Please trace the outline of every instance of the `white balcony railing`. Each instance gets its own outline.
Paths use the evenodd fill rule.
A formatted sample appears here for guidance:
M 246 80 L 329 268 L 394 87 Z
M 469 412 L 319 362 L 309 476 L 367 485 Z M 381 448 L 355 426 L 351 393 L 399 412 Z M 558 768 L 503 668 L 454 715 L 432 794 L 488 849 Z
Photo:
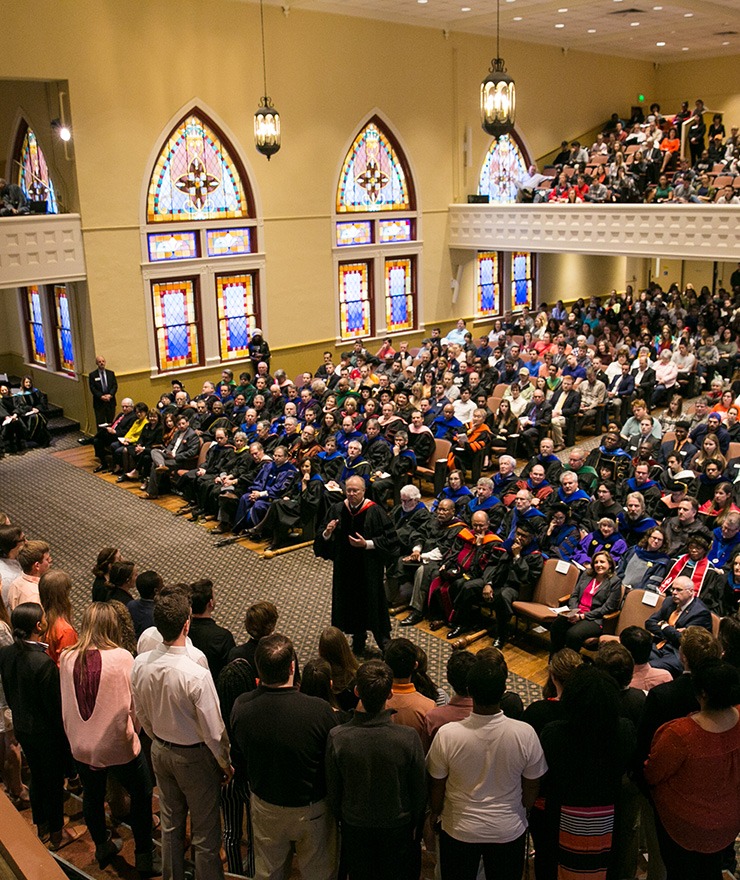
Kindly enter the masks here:
M 461 249 L 574 253 L 729 261 L 740 260 L 740 206 L 723 206 L 688 204 L 584 205 L 518 204 L 454 204 L 449 207 L 448 247 Z
M 80 216 L 76 214 L 30 215 L 0 218 L 0 288 L 5 288 L 35 284 L 81 280 L 87 277 L 82 237 Z

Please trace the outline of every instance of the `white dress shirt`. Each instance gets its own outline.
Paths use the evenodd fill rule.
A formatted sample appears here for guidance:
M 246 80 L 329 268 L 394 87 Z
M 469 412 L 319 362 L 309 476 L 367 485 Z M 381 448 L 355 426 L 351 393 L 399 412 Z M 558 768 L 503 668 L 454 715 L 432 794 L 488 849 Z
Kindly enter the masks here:
M 199 665 L 190 658 L 185 647 L 160 645 L 157 649 L 136 656 L 132 673 L 132 688 L 136 714 L 147 734 L 162 741 L 186 746 L 204 742 L 224 770 L 230 767 L 229 742 L 220 710 L 218 698 L 210 672 Z

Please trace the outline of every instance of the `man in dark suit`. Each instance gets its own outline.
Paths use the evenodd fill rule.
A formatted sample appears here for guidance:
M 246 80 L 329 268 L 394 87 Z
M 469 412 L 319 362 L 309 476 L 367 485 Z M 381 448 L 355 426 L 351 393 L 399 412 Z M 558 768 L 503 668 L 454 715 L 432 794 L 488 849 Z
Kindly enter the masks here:
M 670 588 L 671 596 L 646 620 L 645 628 L 653 635 L 654 642 L 649 663 L 656 668 L 668 669 L 674 677 L 678 677 L 683 669 L 679 653 L 683 632 L 690 626 L 699 626 L 711 632 L 712 626 L 712 619 L 710 611 L 700 599 L 694 597 L 694 584 L 690 577 L 681 576 L 676 578 Z
M 607 389 L 607 408 L 617 414 L 621 425 L 626 419 L 627 405 L 631 399 L 635 389 L 635 382 L 634 378 L 630 373 L 630 368 L 628 363 L 622 363 L 622 374 L 614 377 Z
M 189 470 L 196 466 L 200 448 L 200 439 L 195 431 L 191 427 L 186 417 L 183 415 L 178 418 L 176 425 L 177 429 L 173 437 L 165 449 L 153 449 L 151 454 L 152 460 L 152 466 L 147 488 L 147 496 L 154 499 L 159 495 L 162 476 L 175 473 L 178 469 Z
M 117 380 L 114 372 L 106 369 L 106 358 L 97 355 L 96 359 L 97 369 L 89 373 L 88 382 L 93 401 L 93 407 L 97 426 L 98 425 L 112 422 L 115 415 L 116 404 Z
M 581 405 L 581 394 L 574 389 L 574 381 L 572 376 L 564 375 L 560 387 L 555 392 L 549 402 L 552 407 L 552 432 L 555 445 L 555 451 L 559 451 L 568 446 L 574 445 L 575 439 L 576 416 L 579 414 Z
M 524 446 L 524 454 L 526 458 L 531 458 L 536 452 L 540 441 L 546 434 L 552 419 L 552 406 L 545 399 L 544 392 L 540 389 L 536 389 L 533 393 L 532 401 L 528 404 L 520 419 L 521 439 Z

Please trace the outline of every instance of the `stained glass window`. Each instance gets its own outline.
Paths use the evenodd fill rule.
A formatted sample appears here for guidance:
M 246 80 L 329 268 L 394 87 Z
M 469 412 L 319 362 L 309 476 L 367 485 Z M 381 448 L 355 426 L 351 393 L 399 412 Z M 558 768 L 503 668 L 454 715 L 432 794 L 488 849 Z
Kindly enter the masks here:
M 369 244 L 373 242 L 372 231 L 373 225 L 371 221 L 361 221 L 359 222 L 341 222 L 336 224 L 336 232 L 337 246 L 344 247 L 354 245 L 360 245 Z
M 196 284 L 194 279 L 177 280 L 152 282 L 152 289 L 154 316 L 159 367 L 163 371 L 200 364 L 197 316 L 197 299 Z
M 415 208 L 412 187 L 399 153 L 377 120 L 373 119 L 359 133 L 346 156 L 340 176 L 336 199 L 336 212 L 357 212 L 407 210 Z
M 532 257 L 531 253 L 515 252 L 511 254 L 511 294 L 513 311 L 520 311 L 524 306 L 531 307 L 532 303 L 533 282 Z
M 370 263 L 366 262 L 339 263 L 340 319 L 340 334 L 343 339 L 367 336 L 371 334 L 371 305 L 370 301 L 371 279 Z
M 54 314 L 59 368 L 66 372 L 74 372 L 75 368 L 69 300 L 66 285 L 54 285 Z
M 499 256 L 497 252 L 479 252 L 477 256 L 477 278 L 476 313 L 480 316 L 496 315 L 501 313 L 500 299 Z
M 413 257 L 402 257 L 393 259 L 385 259 L 385 282 L 386 324 L 388 332 L 414 328 L 415 268 Z
M 18 173 L 18 184 L 28 199 L 32 201 L 46 201 L 48 213 L 57 213 L 58 209 L 55 191 L 52 180 L 49 175 L 47 162 L 33 130 L 29 127 L 26 131 L 21 144 Z
M 225 360 L 248 357 L 248 344 L 253 328 L 258 325 L 255 313 L 255 290 L 256 280 L 255 273 L 243 273 L 232 275 L 216 275 L 217 304 L 221 359 Z
M 412 240 L 413 236 L 413 225 L 411 219 L 403 219 L 401 220 L 379 221 L 379 238 L 381 243 L 408 241 Z
M 30 348 L 30 361 L 45 366 L 47 362 L 47 353 L 43 322 L 41 294 L 38 286 L 31 286 L 26 289 L 26 310 Z
M 205 120 L 192 112 L 172 132 L 156 162 L 148 190 L 147 211 L 147 222 L 192 221 L 247 217 L 251 215 L 250 198 L 243 182 L 245 177 L 237 166 L 233 149 Z
M 505 135 L 493 141 L 484 161 L 481 171 L 478 188 L 479 194 L 488 195 L 490 202 L 503 203 L 515 202 L 517 193 L 516 182 L 527 170 L 527 160 L 515 138 L 510 135 Z
M 173 260 L 194 258 L 198 256 L 198 249 L 197 234 L 193 232 L 179 232 L 177 233 L 149 234 L 148 239 L 149 260 L 154 261 Z
M 208 256 L 221 256 L 247 254 L 252 253 L 253 230 L 248 227 L 243 228 L 237 228 L 214 230 L 206 230 Z

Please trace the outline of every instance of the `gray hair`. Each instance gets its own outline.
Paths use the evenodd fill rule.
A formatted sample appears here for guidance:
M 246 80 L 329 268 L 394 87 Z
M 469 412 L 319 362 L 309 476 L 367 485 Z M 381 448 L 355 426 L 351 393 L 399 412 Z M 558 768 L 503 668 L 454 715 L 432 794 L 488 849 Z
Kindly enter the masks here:
M 400 489 L 400 495 L 402 499 L 411 500 L 417 500 L 417 501 L 421 498 L 421 494 L 418 488 L 415 485 L 409 484 Z

